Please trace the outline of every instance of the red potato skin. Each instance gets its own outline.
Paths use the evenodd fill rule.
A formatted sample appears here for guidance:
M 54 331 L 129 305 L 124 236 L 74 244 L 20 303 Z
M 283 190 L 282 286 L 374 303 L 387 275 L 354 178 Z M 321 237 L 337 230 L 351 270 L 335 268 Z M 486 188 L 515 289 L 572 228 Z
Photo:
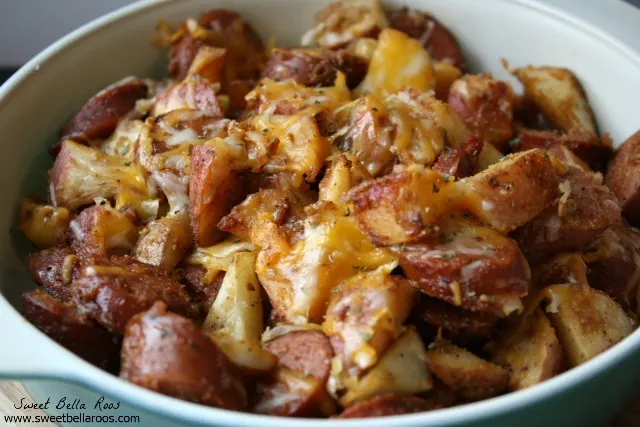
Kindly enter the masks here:
M 25 262 L 35 282 L 46 290 L 51 295 L 63 301 L 67 301 L 71 299 L 70 285 L 64 283 L 63 270 L 65 259 L 69 256 L 74 256 L 73 251 L 68 247 L 57 247 L 33 253 L 26 256 Z M 72 261 L 72 280 L 78 277 L 80 263 L 78 257 L 68 259 Z
M 420 397 L 387 395 L 376 396 L 365 401 L 355 403 L 347 408 L 339 415 L 334 418 L 367 418 L 406 414 L 422 412 L 437 409 L 433 403 Z
M 264 45 L 255 31 L 238 13 L 227 9 L 215 9 L 202 14 L 198 21 L 199 25 L 211 31 L 213 35 L 210 40 L 194 39 L 184 27 L 184 33 L 171 47 L 169 51 L 169 75 L 176 80 L 181 80 L 185 77 L 190 66 L 197 53 L 199 47 L 206 44 L 227 49 L 222 84 L 222 89 L 225 93 L 230 83 L 237 80 L 258 80 L 266 59 Z
M 167 305 L 157 301 L 148 311 L 136 315 L 127 325 L 122 348 L 120 377 L 139 386 L 171 396 L 205 405 L 234 410 L 243 410 L 247 404 L 247 394 L 240 380 L 234 376 L 232 364 L 214 342 L 202 332 L 194 322 L 177 314 L 167 311 Z
M 452 84 L 448 97 L 448 103 L 455 112 L 459 115 L 470 130 L 501 151 L 506 151 L 509 141 L 514 137 L 513 111 L 516 100 L 514 92 L 509 83 L 503 81 L 495 80 L 488 75 L 466 75 Z
M 445 147 L 445 149 L 438 157 L 432 168 L 439 172 L 453 176 L 457 179 L 468 177 L 476 174 L 479 170 L 478 157 L 484 146 L 484 141 L 480 138 L 476 136 L 472 136 L 459 148 L 453 148 Z
M 433 17 L 423 12 L 404 7 L 391 13 L 389 17 L 390 25 L 394 29 L 398 30 L 419 41 L 429 54 L 434 61 L 448 61 L 459 69 L 464 71 L 466 68 L 465 58 L 454 36 L 441 24 Z
M 600 140 L 594 135 L 588 132 L 566 134 L 556 131 L 525 129 L 520 130 L 518 134 L 518 142 L 513 151 L 525 151 L 535 148 L 539 148 L 548 149 L 557 144 L 566 146 L 568 148 L 581 159 L 586 162 L 593 170 L 603 170 L 613 153 L 612 147 L 607 137 Z
M 37 290 L 22 294 L 23 314 L 26 319 L 52 339 L 89 362 L 104 369 L 110 370 L 117 365 L 119 352 L 119 340 L 112 334 L 99 326 L 79 310 L 74 304 L 62 301 L 41 290 Z
M 605 183 L 613 192 L 617 198 L 624 215 L 632 225 L 640 225 L 640 130 L 626 140 L 609 163 L 605 178 Z
M 210 284 L 204 283 L 204 278 L 206 271 L 204 267 L 197 265 L 186 264 L 179 268 L 181 278 L 180 282 L 184 284 L 194 302 L 198 303 L 202 312 L 207 313 L 217 296 L 226 272 L 219 271 Z
M 241 201 L 244 194 L 240 176 L 228 164 L 228 158 L 221 158 L 214 147 L 202 146 L 193 146 L 191 156 L 191 171 L 189 189 L 189 208 L 193 237 L 197 245 L 205 247 L 213 245 L 223 237 L 223 232 L 216 226 L 222 218 L 229 213 L 235 204 Z
M 272 53 L 263 72 L 263 76 L 277 81 L 294 80 L 298 83 L 307 86 L 333 86 L 338 71 L 344 72 L 349 88 L 353 89 L 360 83 L 366 74 L 368 65 L 365 60 L 345 50 L 334 51 L 322 50 L 313 51 L 300 49 L 275 49 Z
M 190 299 L 184 286 L 170 278 L 167 272 L 161 268 L 139 262 L 130 257 L 111 257 L 111 259 L 90 259 L 85 262 L 78 279 L 71 284 L 72 300 L 86 313 L 103 326 L 112 332 L 123 333 L 127 322 L 135 315 L 150 308 L 157 301 L 163 301 L 173 310 L 180 313 L 195 315 L 194 310 Z
M 60 132 L 60 139 L 72 138 L 91 139 L 108 137 L 116 127 L 118 122 L 135 107 L 136 100 L 147 97 L 148 87 L 140 80 L 128 80 L 105 89 L 92 97 Z

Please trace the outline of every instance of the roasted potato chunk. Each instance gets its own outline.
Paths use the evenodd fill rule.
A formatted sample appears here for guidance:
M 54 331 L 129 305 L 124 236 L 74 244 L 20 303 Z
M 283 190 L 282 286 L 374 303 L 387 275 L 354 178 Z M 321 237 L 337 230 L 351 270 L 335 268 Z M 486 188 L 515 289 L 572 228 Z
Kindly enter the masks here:
M 363 182 L 372 178 L 369 173 L 354 156 L 346 154 L 342 154 L 332 161 L 323 178 L 319 185 L 319 201 L 329 201 L 338 204 L 343 203 L 348 191 L 355 186 Z
M 320 202 L 307 208 L 308 215 L 304 221 L 304 232 L 301 239 L 292 245 L 288 244 L 275 224 L 271 223 L 271 228 L 267 227 L 263 230 L 262 237 L 267 245 L 262 245 L 256 264 L 256 273 L 268 295 L 275 312 L 287 321 L 298 324 L 311 322 L 320 323 L 333 289 L 343 281 L 363 271 L 373 270 L 382 265 L 391 263 L 395 260 L 388 251 L 376 247 L 368 241 L 346 209 L 329 202 Z
M 444 340 L 439 340 L 430 345 L 425 355 L 429 371 L 453 391 L 460 398 L 467 401 L 474 401 L 486 399 L 500 394 L 506 390 L 510 380 L 510 373 L 499 366 L 482 359 L 470 352 L 454 345 Z
M 231 156 L 224 146 L 219 145 L 214 147 L 208 146 L 194 146 L 192 150 L 190 183 L 189 188 L 189 210 L 194 242 L 200 246 L 209 246 L 221 240 L 222 232 L 217 226 L 219 220 L 227 214 L 231 209 L 243 197 L 240 179 L 231 162 Z
M 436 98 L 442 101 L 447 101 L 449 96 L 450 89 L 454 82 L 462 76 L 462 72 L 460 69 L 446 61 L 436 61 L 434 62 L 435 84 L 435 94 Z M 432 59 L 436 60 L 433 56 Z
M 140 233 L 140 237 L 134 249 L 134 257 L 142 262 L 160 267 L 170 272 L 179 263 L 193 243 L 190 227 L 188 213 L 180 213 L 175 215 L 171 215 L 149 222 Z
M 640 160 L 640 131 L 638 131 L 624 142 L 609 164 L 607 170 L 605 181 L 607 186 L 611 189 L 618 199 L 621 208 L 624 215 L 632 225 L 640 225 Z
M 512 231 L 533 219 L 555 200 L 558 193 L 558 181 L 553 166 L 544 151 L 537 149 L 511 155 L 484 171 L 457 183 L 465 196 L 459 200 L 471 213 L 488 225 L 503 233 Z M 535 198 L 530 197 L 535 194 Z
M 301 41 L 302 46 L 309 46 L 314 44 L 331 49 L 342 47 L 353 41 L 362 37 L 376 37 L 381 30 L 389 25 L 382 4 L 377 0 L 339 0 L 330 4 L 315 15 L 315 21 L 316 25 L 304 34 Z
M 530 274 L 528 265 L 514 241 L 490 228 L 479 225 L 474 221 L 466 218 L 446 217 L 438 225 L 438 231 L 436 235 L 415 243 L 392 247 L 393 252 L 399 257 L 399 263 L 411 284 L 427 294 L 462 308 L 505 316 L 522 309 L 521 297 L 527 294 L 529 288 Z
M 71 246 L 76 253 L 82 255 L 100 255 L 104 256 L 128 254 L 133 248 L 138 238 L 138 230 L 135 224 L 135 214 L 129 211 L 122 212 L 112 208 L 105 200 L 101 203 L 83 210 L 70 224 Z
M 62 242 L 66 230 L 71 220 L 69 210 L 63 207 L 56 207 L 44 204 L 39 204 L 33 197 L 27 197 L 21 201 L 19 216 L 18 226 L 28 239 L 41 249 L 47 249 L 55 246 Z
M 596 134 L 596 127 L 592 112 L 583 90 L 574 74 L 565 68 L 528 66 L 513 70 L 513 74 L 520 80 L 524 87 L 525 96 L 530 99 L 541 112 L 558 128 L 565 132 L 578 132 L 582 131 Z
M 208 46 L 200 46 L 187 71 L 187 75 L 192 75 L 196 74 L 208 79 L 211 83 L 222 82 L 224 79 L 224 68 L 227 53 L 226 49 Z
M 452 109 L 459 115 L 470 130 L 501 151 L 505 151 L 508 147 L 508 143 L 514 137 L 513 114 L 514 106 L 516 99 L 511 85 L 507 82 L 496 80 L 489 75 L 482 74 L 478 75 L 466 75 L 452 84 L 449 91 L 448 102 Z
M 130 204 L 140 216 L 145 217 L 149 205 L 156 197 L 155 190 L 149 185 L 143 172 L 139 167 L 115 157 L 109 156 L 70 140 L 66 140 L 62 144 L 61 149 L 52 168 L 49 172 L 49 178 L 50 198 L 54 206 L 59 206 L 74 210 L 84 205 L 93 204 L 95 198 L 113 199 L 117 197 L 120 205 Z
M 404 278 L 390 276 L 388 267 L 384 266 L 372 272 L 361 273 L 343 282 L 335 291 L 328 306 L 323 329 L 331 339 L 335 353 L 340 357 L 344 373 L 349 376 L 357 376 L 376 364 L 384 352 L 401 333 L 402 326 L 409 314 L 415 300 L 415 291 Z
M 444 63 L 451 64 L 459 69 L 463 70 L 466 68 L 464 56 L 454 36 L 438 21 L 433 17 L 424 12 L 404 7 L 390 13 L 390 26 L 402 32 L 419 41 L 433 59 Z
M 636 324 L 617 303 L 603 293 L 587 286 L 576 284 L 562 284 L 548 287 L 542 292 L 547 301 L 546 310 L 571 367 L 579 365 L 593 358 L 614 345 L 633 332 Z
M 534 274 L 535 282 L 538 287 L 542 287 L 560 283 L 575 283 L 584 285 L 588 285 L 587 272 L 587 266 L 579 253 L 569 253 L 556 256 L 548 262 L 537 267 Z
M 356 95 L 371 94 L 381 99 L 406 88 L 412 88 L 420 92 L 427 92 L 435 87 L 435 78 L 430 56 L 418 41 L 410 38 L 398 30 L 386 29 L 380 33 L 377 46 L 370 61 L 368 70 L 363 82 L 355 91 Z
M 509 389 L 513 391 L 533 386 L 554 376 L 561 371 L 563 359 L 563 352 L 555 332 L 550 322 L 544 314 L 541 309 L 537 308 L 530 314 L 524 316 L 517 321 L 513 321 L 507 330 L 503 331 L 499 337 L 487 344 L 487 349 L 491 357 L 491 361 L 510 371 Z
M 234 255 L 230 266 L 225 275 L 217 296 L 209 311 L 202 327 L 204 331 L 210 334 L 221 334 L 240 342 L 259 342 L 262 333 L 263 325 L 262 300 L 260 292 L 260 284 L 255 276 L 254 269 L 256 255 L 251 252 L 239 252 Z
M 427 369 L 424 347 L 420 338 L 414 329 L 407 329 L 385 353 L 378 363 L 353 385 L 348 388 L 346 393 L 340 398 L 339 403 L 345 408 L 357 402 L 369 399 L 377 395 L 389 394 L 400 395 L 413 395 L 430 390 L 433 385 L 431 377 Z M 340 363 L 334 359 L 334 371 L 339 371 Z
M 204 77 L 198 74 L 194 74 L 187 77 L 181 82 L 164 92 L 157 95 L 151 111 L 152 116 L 157 117 L 177 109 L 196 109 L 201 110 L 216 116 L 223 117 L 224 113 L 217 97 L 216 89 L 211 81 Z
M 476 174 L 479 170 L 479 156 L 482 151 L 484 144 L 483 140 L 476 136 L 472 136 L 458 148 L 451 148 L 445 147 L 444 151 L 440 154 L 432 168 L 437 171 L 445 175 L 449 175 L 458 179 L 468 177 Z

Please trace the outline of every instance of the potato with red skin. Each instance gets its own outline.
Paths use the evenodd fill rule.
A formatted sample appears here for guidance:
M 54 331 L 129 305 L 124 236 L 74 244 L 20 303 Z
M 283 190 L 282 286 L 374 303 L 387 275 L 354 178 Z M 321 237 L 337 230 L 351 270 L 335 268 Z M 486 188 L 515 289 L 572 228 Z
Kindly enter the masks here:
M 263 348 L 278 357 L 278 367 L 274 377 L 268 380 L 259 382 L 257 386 L 257 401 L 253 409 L 258 412 L 272 415 L 291 416 L 324 416 L 329 415 L 335 411 L 335 407 L 325 387 L 330 372 L 333 353 L 328 337 L 319 330 L 300 330 L 287 333 L 264 343 Z
M 265 62 L 265 50 L 261 40 L 252 27 L 237 12 L 226 9 L 214 9 L 202 14 L 197 22 L 199 26 L 208 31 L 206 38 L 201 38 L 193 35 L 185 23 L 178 31 L 182 33 L 173 43 L 169 51 L 169 75 L 176 80 L 182 80 L 186 75 L 200 47 L 206 45 L 227 49 L 224 68 L 223 91 L 226 91 L 228 84 L 235 80 L 257 79 Z
M 36 290 L 22 294 L 23 314 L 26 319 L 52 339 L 79 356 L 91 363 L 104 369 L 109 369 L 117 363 L 119 352 L 119 346 L 118 339 L 112 334 L 98 325 L 72 303 L 62 301 L 41 290 Z
M 111 332 L 124 333 L 126 323 L 135 315 L 150 308 L 157 301 L 163 301 L 174 311 L 190 315 L 195 314 L 191 301 L 184 286 L 170 278 L 167 272 L 161 268 L 139 262 L 129 257 L 112 257 L 108 259 L 88 259 L 83 261 L 83 266 L 76 279 L 71 284 L 72 301 L 91 317 Z
M 616 196 L 625 217 L 632 225 L 640 225 L 640 132 L 639 130 L 624 142 L 608 165 L 605 180 L 606 185 L 611 189 Z
M 184 284 L 192 300 L 199 305 L 202 312 L 207 314 L 218 294 L 225 275 L 224 271 L 219 271 L 210 283 L 205 280 L 206 274 L 206 270 L 203 266 L 190 264 L 187 263 L 182 266 L 178 266 L 177 270 L 179 271 L 180 283 Z
M 193 321 L 168 311 L 166 304 L 157 301 L 150 309 L 135 316 L 127 325 L 122 348 L 120 377 L 139 386 L 171 396 L 205 405 L 234 410 L 246 409 L 247 404 L 247 394 L 241 381 L 235 376 L 230 362 L 219 347 L 197 327 Z
M 434 61 L 446 61 L 450 63 L 461 70 L 466 70 L 465 58 L 454 36 L 438 21 L 433 17 L 423 12 L 405 7 L 391 13 L 389 18 L 391 27 L 398 30 L 419 41 L 429 54 Z
M 194 242 L 198 245 L 203 247 L 210 246 L 222 239 L 223 233 L 217 226 L 218 222 L 230 211 L 235 204 L 242 200 L 243 190 L 240 177 L 232 167 L 230 154 L 223 147 L 199 146 L 193 146 L 191 156 L 191 169 L 189 189 L 189 211 Z
M 526 257 L 533 262 L 538 262 L 554 255 L 579 249 L 588 245 L 609 227 L 620 220 L 620 209 L 611 191 L 605 186 L 596 181 L 594 175 L 583 172 L 581 169 L 570 167 L 565 174 L 559 176 L 561 196 L 558 201 L 549 207 L 534 219 L 516 231 L 513 235 Z
M 127 78 L 104 89 L 92 97 L 60 132 L 60 138 L 80 138 L 85 140 L 108 137 L 116 127 L 119 121 L 134 108 L 137 100 L 147 96 L 148 88 L 142 81 L 134 78 Z
M 607 137 L 599 138 L 588 132 L 583 132 L 561 133 L 557 131 L 551 131 L 528 129 L 519 130 L 517 142 L 514 151 L 524 151 L 536 148 L 542 148 L 548 151 L 552 150 L 554 146 L 559 145 L 566 147 L 572 151 L 578 158 L 588 163 L 590 167 L 596 170 L 603 170 L 613 153 L 611 142 Z
M 131 210 L 122 212 L 114 209 L 106 204 L 98 204 L 85 209 L 70 223 L 71 247 L 78 255 L 100 255 L 104 256 L 128 254 L 134 246 L 138 237 L 138 231 L 136 225 L 137 219 L 135 213 Z
M 528 265 L 515 241 L 470 219 L 450 217 L 444 219 L 439 223 L 437 236 L 426 238 L 418 242 L 390 248 L 399 258 L 399 264 L 412 285 L 428 295 L 465 309 L 488 313 L 501 317 L 506 316 L 522 308 L 520 298 L 529 291 L 530 271 Z
M 376 396 L 368 400 L 358 402 L 348 407 L 339 415 L 335 418 L 364 418 L 388 416 L 430 411 L 437 408 L 431 402 L 420 397 L 406 396 L 397 396 L 390 394 L 384 395 Z
M 514 137 L 513 112 L 516 99 L 511 85 L 507 82 L 496 80 L 486 74 L 467 75 L 456 81 L 451 86 L 448 97 L 448 102 L 452 109 L 459 115 L 470 130 L 501 151 L 505 151 L 508 147 L 508 143 Z
M 309 86 L 333 86 L 338 71 L 345 73 L 348 87 L 354 89 L 365 76 L 367 69 L 367 63 L 361 58 L 345 50 L 333 51 L 318 49 L 273 49 L 262 76 L 276 81 L 293 80 L 302 85 Z
M 510 381 L 510 373 L 501 367 L 483 359 L 462 348 L 440 339 L 433 343 L 426 352 L 427 365 L 431 373 L 450 388 L 456 396 L 466 401 L 476 401 L 486 399 L 500 394 L 506 390 Z
M 424 294 L 413 309 L 410 319 L 416 326 L 422 337 L 430 340 L 441 331 L 443 337 L 453 342 L 464 345 L 488 339 L 491 335 L 494 326 L 499 317 L 489 313 L 477 312 L 464 309 Z
M 475 136 L 471 136 L 467 140 L 460 148 L 453 148 L 445 147 L 445 149 L 438 157 L 432 168 L 435 170 L 448 175 L 453 176 L 457 179 L 468 177 L 476 174 L 479 170 L 478 157 L 482 150 L 485 142 L 479 137 Z
M 50 294 L 63 301 L 67 301 L 71 298 L 70 285 L 71 280 L 76 279 L 79 273 L 80 260 L 67 245 L 53 248 L 33 253 L 27 255 L 25 261 L 33 279 L 37 284 L 41 286 Z
M 196 74 L 188 76 L 183 80 L 164 92 L 157 95 L 151 111 L 151 116 L 158 117 L 175 110 L 182 109 L 194 109 L 201 110 L 213 116 L 224 117 L 224 112 L 217 97 L 216 88 L 212 82 L 206 78 Z
M 212 113 L 196 109 L 185 108 L 171 111 L 146 123 L 150 125 L 149 136 L 152 144 L 149 148 L 137 146 L 137 150 L 146 150 L 151 151 L 143 155 L 153 155 L 165 152 L 182 144 L 195 140 L 210 139 L 216 137 L 224 138 L 228 136 L 227 129 L 231 122 L 229 119 L 222 118 L 219 114 Z

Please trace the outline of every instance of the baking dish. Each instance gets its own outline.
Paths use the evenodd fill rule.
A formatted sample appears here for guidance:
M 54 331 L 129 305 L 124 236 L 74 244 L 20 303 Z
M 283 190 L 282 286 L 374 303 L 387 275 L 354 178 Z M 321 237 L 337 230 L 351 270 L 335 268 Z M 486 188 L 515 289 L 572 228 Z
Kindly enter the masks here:
M 92 94 L 106 85 L 130 74 L 160 76 L 165 64 L 165 53 L 150 44 L 155 25 L 161 18 L 175 22 L 213 7 L 227 7 L 236 10 L 248 19 L 265 38 L 273 34 L 281 45 L 295 45 L 300 35 L 309 26 L 313 13 L 327 1 L 319 0 L 182 0 L 138 3 L 93 22 L 56 43 L 20 70 L 0 91 L 0 123 L 5 151 L 1 172 L 5 204 L 0 213 L 0 222 L 8 232 L 14 223 L 13 213 L 21 196 L 44 186 L 46 169 L 51 162 L 46 150 L 61 124 Z M 517 66 L 529 63 L 565 66 L 574 70 L 584 85 L 602 130 L 609 131 L 618 144 L 637 129 L 636 107 L 640 89 L 640 81 L 633 78 L 640 70 L 640 56 L 620 42 L 584 23 L 556 10 L 528 0 L 397 0 L 386 3 L 427 9 L 456 32 L 474 69 L 490 71 L 500 78 L 509 78 L 499 62 L 502 57 Z M 12 231 L 5 234 L 0 249 L 0 338 L 0 376 L 25 379 L 55 379 L 59 381 L 29 382 L 29 388 L 37 402 L 80 399 L 86 406 L 85 413 L 92 412 L 95 403 L 102 394 L 122 403 L 116 415 L 140 413 L 142 425 L 172 425 L 183 424 L 223 426 L 258 425 L 263 426 L 326 425 L 328 421 L 269 418 L 214 409 L 172 399 L 128 384 L 88 364 L 47 338 L 24 320 L 16 311 L 20 293 L 33 287 L 21 262 L 25 242 Z M 480 425 L 600 425 L 623 405 L 640 376 L 640 334 L 636 333 L 593 361 L 531 389 L 479 403 L 429 413 L 366 421 L 330 421 L 346 425 L 431 426 Z M 52 409 L 54 413 L 73 413 L 78 409 Z M 65 384 L 61 381 L 79 384 L 82 388 Z

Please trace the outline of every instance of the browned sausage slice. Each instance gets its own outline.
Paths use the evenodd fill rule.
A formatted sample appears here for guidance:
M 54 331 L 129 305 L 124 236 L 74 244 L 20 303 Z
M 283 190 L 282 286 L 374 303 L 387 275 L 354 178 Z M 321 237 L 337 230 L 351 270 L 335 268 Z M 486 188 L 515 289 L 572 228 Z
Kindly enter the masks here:
M 112 368 L 118 359 L 119 348 L 118 339 L 113 335 L 93 322 L 89 317 L 81 313 L 74 304 L 62 301 L 41 290 L 36 290 L 22 295 L 23 313 L 28 320 L 48 336 L 74 353 L 88 361 L 104 369 Z
M 616 195 L 625 216 L 632 225 L 640 225 L 640 131 L 638 131 L 626 140 L 608 165 L 605 183 Z
M 135 79 L 126 79 L 106 88 L 91 98 L 61 131 L 60 138 L 78 137 L 84 139 L 105 138 L 113 132 L 119 120 L 133 109 L 137 100 L 146 97 L 148 91 L 147 87 L 142 81 Z
M 143 387 L 171 396 L 211 406 L 236 410 L 245 409 L 247 402 L 246 392 L 241 382 L 234 376 L 231 364 L 219 347 L 190 320 L 176 314 L 168 312 L 166 304 L 157 301 L 149 311 L 138 314 L 127 324 L 122 348 L 120 376 L 126 380 Z
M 596 181 L 596 176 L 571 166 L 565 174 L 558 177 L 560 182 L 559 188 L 562 194 L 558 202 L 548 208 L 535 218 L 516 231 L 514 237 L 525 255 L 532 261 L 537 262 L 551 256 L 564 252 L 580 249 L 594 241 L 607 228 L 620 220 L 620 209 L 612 192 L 605 186 Z
M 516 151 L 524 151 L 535 148 L 542 148 L 549 149 L 556 145 L 562 145 L 568 148 L 581 159 L 589 164 L 590 167 L 596 170 L 602 170 L 613 153 L 610 140 L 604 137 L 599 139 L 591 133 L 587 132 L 577 132 L 566 134 L 561 133 L 557 131 L 542 131 L 530 129 L 521 129 L 518 135 Z
M 419 397 L 407 396 L 381 395 L 368 400 L 356 403 L 343 411 L 337 418 L 363 418 L 376 417 L 407 414 L 427 411 L 435 409 L 432 403 Z
M 405 7 L 390 14 L 390 23 L 391 27 L 400 31 L 419 41 L 428 52 L 434 61 L 448 61 L 458 68 L 462 70 L 466 68 L 464 56 L 454 36 L 441 24 L 434 18 L 426 13 Z
M 105 259 L 89 259 L 84 261 L 84 265 L 79 274 L 79 278 L 72 283 L 71 288 L 73 299 L 82 309 L 103 326 L 114 332 L 124 332 L 126 323 L 135 315 L 149 308 L 156 301 L 164 301 L 171 309 L 181 313 L 192 314 L 193 310 L 190 299 L 184 287 L 172 279 L 164 269 L 139 262 L 129 257 L 113 257 L 109 260 Z
M 71 296 L 69 283 L 74 279 L 77 278 L 79 265 L 78 260 L 69 247 L 58 247 L 44 250 L 27 255 L 25 262 L 35 282 L 46 289 L 48 293 L 64 301 L 70 300 Z
M 265 343 L 264 348 L 278 357 L 279 363 L 274 377 L 269 380 L 260 382 L 256 387 L 257 399 L 254 410 L 259 413 L 286 416 L 326 416 L 335 412 L 335 404 L 327 392 L 325 387 L 330 371 L 330 362 L 333 352 L 328 337 L 320 331 L 306 330 L 290 332 Z
M 505 316 L 521 308 L 520 298 L 528 293 L 530 274 L 528 265 L 515 242 L 490 228 L 479 225 L 472 220 L 464 218 L 448 218 L 439 224 L 439 232 L 435 238 L 428 238 L 421 242 L 393 247 L 393 251 L 399 256 L 399 264 L 412 284 L 428 295 L 469 310 L 487 312 L 499 316 Z
M 324 384 L 329 376 L 330 370 L 330 361 L 333 356 L 333 351 L 328 337 L 320 331 L 293 331 L 265 343 L 264 348 L 278 357 L 280 365 L 290 370 L 310 375 L 316 378 Z

